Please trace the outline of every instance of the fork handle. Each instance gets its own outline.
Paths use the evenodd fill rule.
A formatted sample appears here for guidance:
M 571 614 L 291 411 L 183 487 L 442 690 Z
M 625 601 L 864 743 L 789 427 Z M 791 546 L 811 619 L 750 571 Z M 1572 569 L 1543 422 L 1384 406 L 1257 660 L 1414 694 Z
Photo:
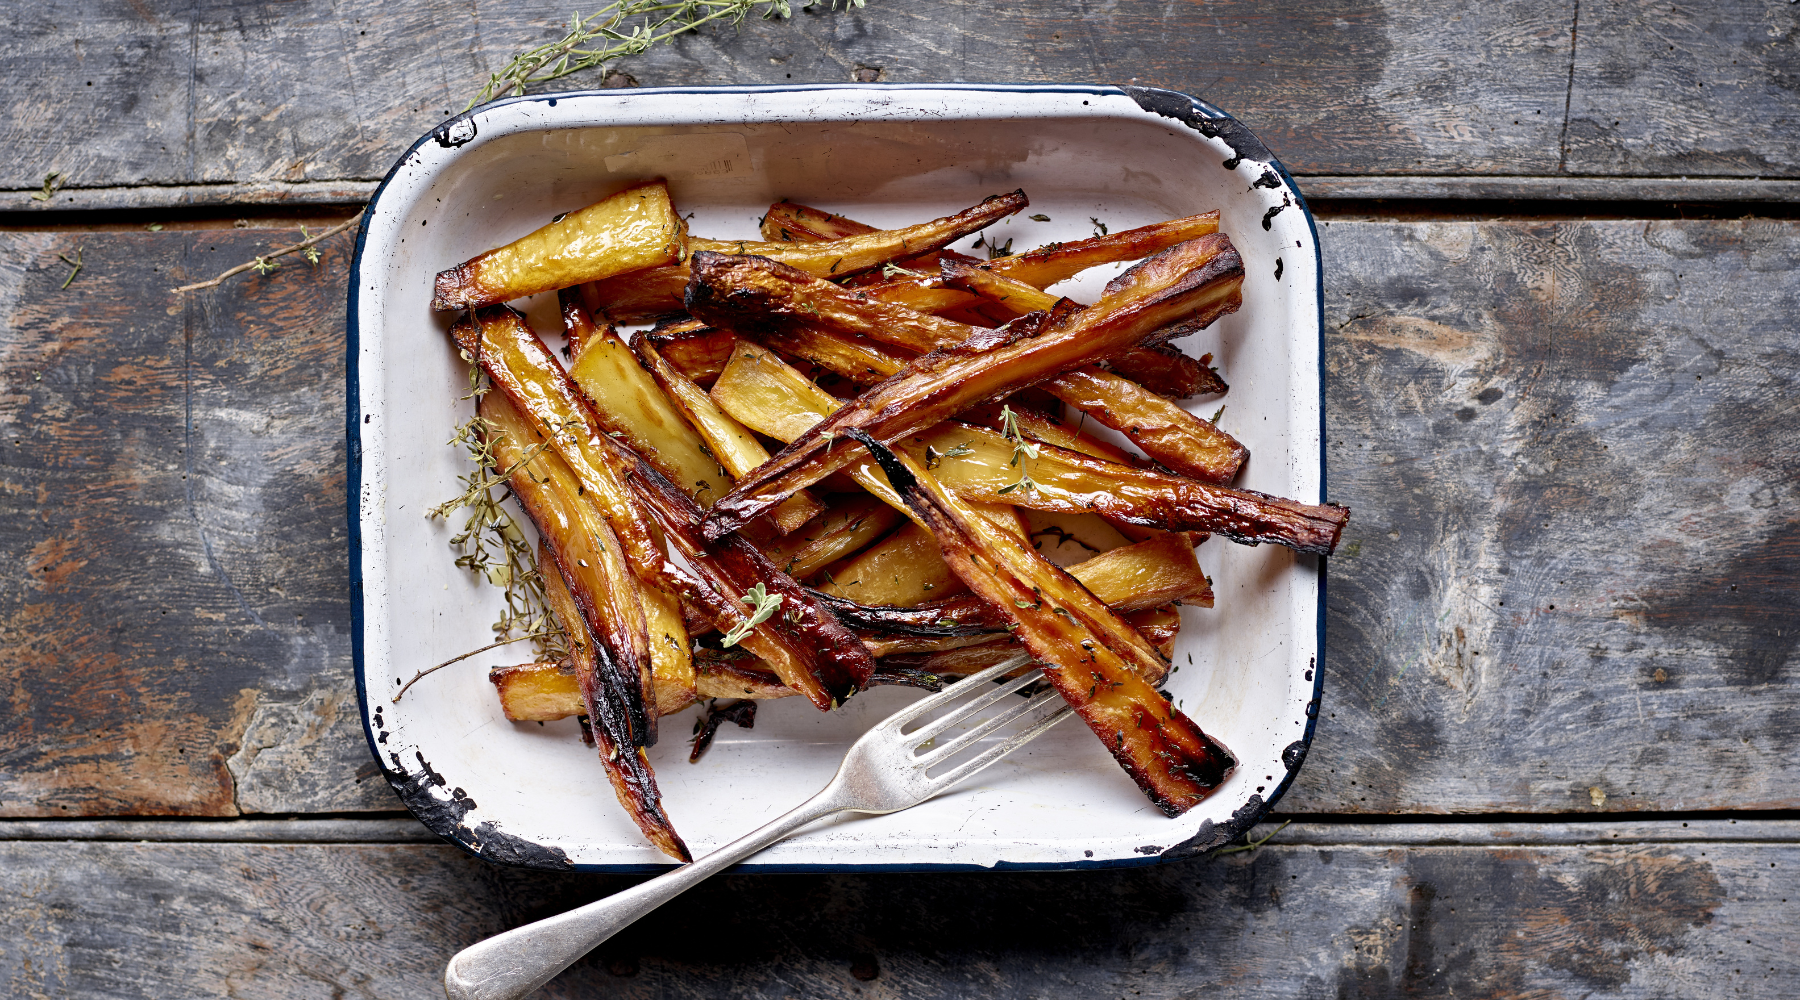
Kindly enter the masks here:
M 517 1000 L 530 994 L 600 944 L 666 902 L 713 875 L 782 840 L 809 822 L 853 808 L 844 802 L 837 781 L 792 810 L 760 828 L 700 858 L 626 890 L 575 909 L 489 937 L 457 953 L 446 966 L 444 986 L 448 1000 Z

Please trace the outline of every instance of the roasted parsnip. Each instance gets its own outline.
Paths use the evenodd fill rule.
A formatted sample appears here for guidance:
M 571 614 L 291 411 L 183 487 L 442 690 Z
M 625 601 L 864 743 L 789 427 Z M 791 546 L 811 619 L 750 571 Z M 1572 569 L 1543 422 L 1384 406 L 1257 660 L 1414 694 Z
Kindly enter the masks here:
M 745 627 L 744 645 L 779 669 L 783 681 L 801 691 L 821 709 L 828 709 L 863 685 L 874 664 L 855 637 L 813 603 L 806 592 L 740 537 L 709 547 L 699 533 L 700 510 L 691 498 L 622 444 L 597 430 L 598 420 L 555 358 L 517 314 L 500 306 L 475 313 L 479 333 L 464 323 L 453 329 L 461 345 L 568 464 L 588 501 L 598 506 L 621 539 L 626 561 L 641 581 L 674 594 L 711 617 L 722 631 Z M 786 604 L 780 613 L 753 624 L 741 599 L 759 585 Z M 702 579 L 697 580 L 663 554 L 658 533 L 674 542 Z
M 543 439 L 504 395 L 491 392 L 483 396 L 478 408 L 492 430 L 491 453 L 544 540 L 593 641 L 570 642 L 574 674 L 607 774 L 618 799 L 646 837 L 662 851 L 685 861 L 692 859 L 662 808 L 654 774 L 641 749 L 654 739 L 654 712 L 647 710 L 645 694 L 652 686 L 648 636 L 641 602 L 633 575 L 623 561 L 616 535 L 594 507 L 582 501 L 576 477 L 552 450 L 535 448 Z
M 1168 248 L 1218 232 L 1219 212 L 1206 213 L 1072 242 L 1051 244 L 988 262 L 982 266 L 996 274 L 1021 281 L 1042 289 L 1097 265 L 1150 257 Z
M 1311 505 L 1246 490 L 1237 490 L 1114 463 L 1040 443 L 1038 458 L 1019 457 L 1018 443 L 988 429 L 951 421 L 899 441 L 896 445 L 934 468 L 939 479 L 968 500 L 1068 513 L 1094 512 L 1116 522 L 1170 530 L 1218 533 L 1244 544 L 1277 543 L 1300 551 L 1328 554 L 1335 546 L 1349 512 L 1335 505 Z M 743 343 L 710 393 L 720 407 L 742 423 L 779 440 L 795 441 L 838 402 L 770 353 Z M 853 459 L 849 469 L 858 481 L 893 503 L 887 484 L 875 476 L 866 459 Z
M 1165 700 L 1144 674 L 1144 659 L 1160 666 L 1161 659 L 1137 630 L 1114 614 L 1066 574 L 1025 545 L 990 526 L 934 481 L 922 465 L 890 450 L 859 428 L 847 430 L 878 460 L 893 486 L 931 526 L 953 568 L 973 591 L 1015 617 L 1018 636 L 1042 668 L 1045 676 L 1158 807 L 1171 817 L 1190 809 L 1226 779 L 1237 763 L 1231 753 Z
M 764 549 L 773 563 L 798 580 L 805 580 L 821 568 L 835 561 L 852 555 L 887 534 L 905 520 L 905 515 L 873 496 L 855 495 L 837 501 L 823 515 Z
M 710 252 L 728 255 L 754 255 L 775 259 L 822 278 L 843 278 L 883 264 L 935 250 L 1023 209 L 1029 204 L 1022 191 L 994 196 L 967 210 L 937 220 L 895 230 L 877 231 L 825 242 L 808 243 L 721 241 L 690 237 L 685 245 L 688 253 Z M 680 310 L 688 274 L 686 268 L 677 264 L 643 270 L 591 284 L 588 291 L 619 322 L 640 322 Z
M 629 188 L 584 209 L 572 212 L 512 243 L 488 252 L 437 274 L 432 308 L 439 311 L 476 308 L 639 270 L 670 264 L 682 259 L 684 229 L 669 200 L 666 184 L 656 181 Z
M 977 343 L 980 338 L 912 360 L 903 371 L 868 390 L 803 435 L 755 473 L 742 480 L 708 512 L 704 528 L 709 539 L 723 537 L 769 509 L 794 490 L 804 488 L 853 461 L 860 452 L 855 444 L 838 442 L 838 437 L 853 428 L 889 441 L 930 426 L 971 406 L 996 401 L 1012 392 L 1045 381 L 1136 344 L 1153 332 L 1179 324 L 1197 328 L 1239 307 L 1243 268 L 1236 252 L 1221 234 L 1163 251 L 1173 260 L 1150 259 L 1132 270 L 1158 263 L 1140 278 L 1127 271 L 1119 291 L 1032 336 L 1014 340 L 997 330 L 993 341 Z M 701 253 L 694 257 L 695 282 L 689 288 L 689 307 L 699 318 L 728 325 L 737 305 L 719 307 L 736 286 L 721 273 L 748 260 Z
M 614 331 L 596 326 L 584 306 L 567 295 L 561 303 L 565 330 L 574 331 L 582 347 L 567 372 L 584 395 L 601 431 L 624 444 L 691 496 L 703 508 L 732 488 L 731 470 L 715 459 L 702 435 L 685 420 L 676 400 L 665 394 L 651 374 L 644 370 L 630 347 Z
M 1002 271 L 1010 257 L 986 264 L 961 254 L 942 252 L 908 261 L 913 273 L 876 284 L 857 283 L 867 297 L 951 320 L 993 326 L 1029 312 L 1052 309 L 1060 298 Z M 1077 264 L 1084 266 L 1128 259 L 1127 252 L 1151 253 L 1216 230 L 1217 212 L 1127 233 L 1048 248 L 1027 253 L 1021 273 L 1049 277 Z M 1101 364 L 1157 393 L 1175 398 L 1226 391 L 1227 387 L 1215 370 L 1169 346 L 1140 345 Z M 767 218 L 778 219 L 785 240 L 830 239 L 823 232 L 853 233 L 873 230 L 858 222 L 803 207 L 778 203 Z M 935 346 L 948 346 L 967 338 L 939 339 Z
M 876 421 L 878 438 L 902 420 L 932 415 L 951 416 L 939 399 L 969 407 L 1027 386 L 1041 384 L 1067 402 L 1105 403 L 1094 419 L 1129 435 L 1153 457 L 1179 471 L 1213 482 L 1228 482 L 1247 454 L 1238 442 L 1162 397 L 1091 365 L 1135 346 L 1146 336 L 1196 328 L 1237 307 L 1242 268 L 1225 237 L 1217 235 L 1171 249 L 1120 276 L 1097 305 L 1054 315 L 1033 314 L 997 331 L 976 329 L 897 306 L 862 302 L 855 294 L 768 262 L 696 255 L 690 305 L 700 318 L 762 337 L 812 326 L 916 349 L 956 344 L 908 361 L 905 373 L 868 390 L 838 418 Z M 739 485 L 734 505 L 765 488 L 761 479 L 785 474 L 783 463 L 801 460 L 784 452 L 754 483 Z M 711 515 L 721 525 L 741 515 L 734 506 Z M 1184 266 L 1198 279 L 1183 288 L 1177 267 Z M 1111 338 L 1093 335 L 1110 322 L 1117 327 Z M 1156 280 L 1130 280 L 1140 268 Z M 823 443 L 802 444 L 808 456 Z M 910 409 L 898 404 L 906 396 L 916 400 Z M 821 434 L 836 433 L 836 424 L 821 428 Z
M 704 440 L 707 450 L 722 468 L 733 477 L 745 475 L 768 460 L 769 453 L 750 432 L 717 408 L 705 392 L 661 357 L 654 346 L 642 333 L 632 339 L 632 348 L 640 365 L 639 374 L 647 372 L 661 392 L 659 397 L 673 403 L 686 419 L 687 424 Z M 783 535 L 793 531 L 824 510 L 824 505 L 806 491 L 799 491 L 771 510 L 769 518 Z

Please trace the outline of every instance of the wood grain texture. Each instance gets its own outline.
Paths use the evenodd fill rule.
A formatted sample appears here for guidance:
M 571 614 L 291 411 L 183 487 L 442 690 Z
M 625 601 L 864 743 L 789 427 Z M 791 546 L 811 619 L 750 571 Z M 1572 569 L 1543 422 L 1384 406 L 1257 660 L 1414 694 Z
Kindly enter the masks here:
M 924 998 L 1207 997 L 1379 998 L 1417 996 L 1576 998 L 1779 996 L 1800 977 L 1800 937 L 1789 900 L 1800 899 L 1800 846 L 1705 843 L 1591 847 L 1271 847 L 1218 859 L 1109 872 L 719 877 L 665 906 L 553 981 L 540 997 Z M 630 877 L 556 876 L 494 868 L 440 845 L 0 844 L 0 988 L 17 997 L 433 998 L 444 966 L 451 953 L 481 937 L 631 885 Z
M 1561 141 L 1563 170 L 1573 174 L 1793 176 L 1796 129 L 1800 129 L 1800 17 L 1793 5 L 1629 0 L 1590 0 L 1582 5 L 1573 35 L 1574 55 L 1566 129 Z M 1745 117 L 1727 110 L 1733 107 L 1759 110 Z
M 1326 691 L 1318 739 L 1284 812 L 1415 814 L 1794 808 L 1800 799 L 1795 562 L 1799 415 L 1790 398 L 1800 367 L 1800 227 L 1793 223 L 1713 222 L 1341 223 L 1325 226 L 1330 497 L 1356 510 L 1330 574 Z M 351 691 L 341 485 L 343 246 L 316 273 L 297 262 L 271 278 L 249 277 L 167 313 L 170 268 L 201 275 L 289 234 L 250 230 L 200 233 L 7 235 L 0 273 L 0 538 L 11 561 L 0 579 L 0 637 L 21 651 L 4 665 L 9 698 L 0 737 L 0 811 L 19 817 L 393 809 L 391 796 L 353 776 L 368 761 Z M 88 267 L 66 293 L 55 289 L 78 239 Z
M 154 234 L 8 234 L 0 237 L 0 549 L 0 625 L 7 699 L 0 713 L 0 816 L 225 814 L 395 807 L 385 782 L 354 780 L 367 758 L 351 674 L 343 461 L 343 312 L 347 238 L 332 247 L 316 271 L 297 260 L 270 279 L 237 282 L 217 293 L 176 301 L 165 290 L 183 276 L 214 272 L 292 236 L 276 231 L 221 231 Z M 63 281 L 79 248 L 83 269 L 66 290 Z
M 641 85 L 961 81 L 1138 83 L 1190 92 L 1239 115 L 1299 174 L 1408 174 L 1800 176 L 1800 124 L 1792 97 L 1800 7 L 1743 0 L 1682 4 L 1590 3 L 1578 18 L 1574 0 L 1507 0 L 1495 4 L 1228 0 L 1208 3 L 1094 0 L 1059 5 L 1010 0 L 877 0 L 864 10 L 798 9 L 788 23 L 751 18 L 737 30 L 716 27 L 621 65 Z M 0 31 L 0 58 L 25 85 L 0 112 L 0 139 L 13 154 L 0 169 L 0 190 L 35 190 L 48 170 L 65 171 L 71 188 L 188 185 L 182 197 L 206 200 L 205 184 L 245 183 L 272 199 L 284 183 L 314 191 L 330 182 L 379 179 L 410 142 L 462 107 L 491 73 L 522 48 L 557 37 L 559 19 L 537 4 L 437 0 L 400 6 L 298 0 L 277 5 L 198 3 L 177 12 L 125 0 L 57 1 L 9 8 Z M 552 89 L 596 88 L 604 81 L 591 74 L 556 83 Z M 80 192 L 70 190 L 51 205 L 78 205 Z
M 1329 496 L 1356 511 L 1330 569 L 1327 681 L 1319 741 L 1287 809 L 1343 812 L 1792 808 L 1796 805 L 1800 596 L 1793 570 L 1800 548 L 1794 383 L 1800 376 L 1800 291 L 1787 278 L 1800 262 L 1800 229 L 1789 223 L 1549 222 L 1325 225 Z

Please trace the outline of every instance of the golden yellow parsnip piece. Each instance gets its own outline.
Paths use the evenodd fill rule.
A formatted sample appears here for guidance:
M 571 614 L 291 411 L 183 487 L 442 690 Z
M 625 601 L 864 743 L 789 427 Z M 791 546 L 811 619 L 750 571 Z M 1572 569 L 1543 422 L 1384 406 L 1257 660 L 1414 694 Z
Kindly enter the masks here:
M 482 254 L 436 275 L 432 308 L 441 311 L 479 307 L 675 262 L 683 256 L 684 228 L 669 199 L 667 187 L 661 180 L 626 189 L 586 208 L 571 213 L 507 245 Z

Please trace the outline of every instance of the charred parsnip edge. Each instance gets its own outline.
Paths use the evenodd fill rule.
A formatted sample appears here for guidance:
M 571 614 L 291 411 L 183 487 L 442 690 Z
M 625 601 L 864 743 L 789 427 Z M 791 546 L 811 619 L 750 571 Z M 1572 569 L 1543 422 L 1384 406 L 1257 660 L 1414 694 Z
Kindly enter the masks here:
M 1154 269 L 1099 302 L 1032 336 L 1010 341 L 1002 331 L 991 331 L 1000 344 L 970 342 L 913 359 L 905 369 L 850 401 L 739 483 L 708 512 L 704 528 L 710 539 L 736 531 L 798 489 L 806 487 L 853 462 L 861 452 L 854 443 L 838 441 L 853 428 L 888 442 L 924 429 L 973 406 L 989 403 L 1135 345 L 1152 333 L 1179 323 L 1201 327 L 1238 307 L 1244 271 L 1228 239 L 1217 234 L 1164 252 L 1176 256 Z M 724 289 L 709 284 L 707 274 L 731 259 L 698 253 L 688 305 L 698 318 L 727 324 L 736 310 L 723 303 Z
M 589 404 L 543 343 L 518 314 L 501 306 L 477 311 L 475 324 L 453 326 L 461 346 L 568 464 L 589 503 L 596 503 L 623 543 L 626 560 L 639 580 L 675 595 L 706 614 L 724 632 L 743 624 L 749 630 L 742 642 L 781 671 L 782 678 L 824 711 L 836 706 L 862 685 L 875 666 L 853 634 L 810 600 L 805 590 L 775 567 L 741 536 L 710 546 L 698 531 L 701 513 L 694 501 L 619 441 L 599 432 Z M 786 603 L 780 612 L 751 627 L 747 610 L 739 601 L 759 584 Z M 658 535 L 672 540 L 705 581 L 697 580 L 666 556 Z
M 575 675 L 606 773 L 619 801 L 642 832 L 661 851 L 686 862 L 692 858 L 663 808 L 653 771 L 642 749 L 653 737 L 653 713 L 646 710 L 641 673 L 649 674 L 648 641 L 640 598 L 611 528 L 595 509 L 581 499 L 574 475 L 552 450 L 528 457 L 528 448 L 542 439 L 504 396 L 490 392 L 482 397 L 478 408 L 496 432 L 490 446 L 502 473 L 510 470 L 509 485 L 554 557 L 554 571 L 568 586 L 568 597 L 580 612 L 578 622 L 595 641 L 571 642 Z
M 1166 815 L 1177 816 L 1196 805 L 1227 779 L 1237 762 L 1230 752 L 1174 707 L 1125 658 L 1146 642 L 1137 630 L 1106 609 L 1106 621 L 1096 621 L 1082 610 L 1056 604 L 1046 591 L 1086 591 L 1032 549 L 991 528 L 914 461 L 892 451 L 859 429 L 847 430 L 877 459 L 892 485 L 936 533 L 947 560 L 972 591 L 1011 614 L 1017 623 L 1016 634 L 1043 669 L 1044 674 L 1135 782 Z M 1118 642 L 1127 631 L 1136 641 Z

